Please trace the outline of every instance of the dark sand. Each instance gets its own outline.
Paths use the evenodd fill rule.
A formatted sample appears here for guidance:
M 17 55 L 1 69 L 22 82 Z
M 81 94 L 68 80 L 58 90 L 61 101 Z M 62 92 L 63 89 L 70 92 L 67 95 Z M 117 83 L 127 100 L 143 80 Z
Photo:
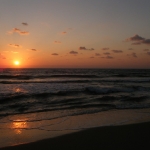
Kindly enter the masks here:
M 63 150 L 61 149 L 68 150 L 99 150 L 112 149 L 116 150 L 116 149 L 120 150 L 124 150 L 124 149 L 128 150 L 132 149 L 134 150 L 139 149 L 143 150 L 148 149 L 150 149 L 150 122 L 146 122 L 148 123 L 143 123 L 127 125 L 117 126 L 100 127 L 86 130 L 54 138 L 48 139 L 43 140 L 31 143 L 15 146 L 3 148 L 0 149 L 7 150 L 34 150 L 32 149 L 41 150 L 47 150 L 45 149 L 54 150 Z

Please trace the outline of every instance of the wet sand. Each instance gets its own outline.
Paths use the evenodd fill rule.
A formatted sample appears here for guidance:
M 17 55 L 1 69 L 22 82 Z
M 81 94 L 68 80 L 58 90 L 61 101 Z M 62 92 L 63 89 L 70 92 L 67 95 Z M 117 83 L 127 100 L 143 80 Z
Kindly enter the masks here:
M 53 138 L 43 140 L 35 142 L 20 145 L 2 148 L 0 148 L 2 150 L 28 150 L 32 149 L 41 150 L 45 149 L 44 150 L 48 149 L 57 150 L 65 149 L 66 150 L 98 150 L 103 149 L 101 150 L 110 149 L 115 149 L 121 150 L 128 149 L 150 149 L 149 138 L 150 140 L 150 122 L 144 122 L 146 123 L 141 123 L 126 125 L 114 126 L 110 126 L 94 128 L 77 132 Z

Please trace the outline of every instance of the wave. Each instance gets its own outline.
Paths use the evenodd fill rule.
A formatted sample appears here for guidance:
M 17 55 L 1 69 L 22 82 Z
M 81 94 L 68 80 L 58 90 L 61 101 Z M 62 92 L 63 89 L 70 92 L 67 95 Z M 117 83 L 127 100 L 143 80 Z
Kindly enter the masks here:
M 39 79 L 54 78 L 98 78 L 98 76 L 96 75 L 0 75 L 0 79 L 19 79 L 17 80 L 22 79 L 26 80 L 33 79 Z
M 24 84 L 31 83 L 87 83 L 92 81 L 89 80 L 67 80 L 53 81 L 33 81 L 35 80 L 29 81 L 25 81 L 21 80 L 23 81 L 0 81 L 1 84 L 22 84 L 26 83 Z
M 95 113 L 103 111 L 106 111 L 114 109 L 133 109 L 146 108 L 150 108 L 150 104 L 148 103 L 141 103 L 141 101 L 143 101 L 147 99 L 148 98 L 143 96 L 139 97 L 119 97 L 105 96 L 98 99 L 93 99 L 95 100 L 93 101 L 97 103 L 94 103 L 85 102 L 84 99 L 82 103 L 82 99 L 74 99 L 75 102 L 72 103 L 70 99 L 63 101 L 51 102 L 47 102 L 47 106 L 46 107 L 44 102 L 40 102 L 40 106 L 41 107 L 34 107 L 39 105 L 37 102 L 32 104 L 30 103 L 22 103 L 17 104 L 17 103 L 10 104 L 0 109 L 0 117 L 5 117 L 11 115 L 23 114 L 34 113 L 48 112 L 51 111 L 55 113 L 55 111 L 60 113 L 59 117 L 64 116 L 62 113 L 63 111 L 63 113 L 67 112 L 67 115 L 65 116 L 74 115 L 79 115 L 91 113 Z M 117 101 L 117 103 L 110 103 L 110 101 L 112 98 L 112 101 Z M 123 103 L 118 103 L 121 101 Z
M 121 78 L 128 77 L 150 77 L 150 75 L 148 74 L 144 74 L 138 73 L 136 74 L 120 74 L 112 75 L 112 77 L 123 77 Z
M 87 93 L 100 94 L 104 94 L 117 93 L 121 92 L 128 93 L 138 91 L 149 91 L 150 89 L 150 88 L 146 87 L 138 86 L 129 86 L 115 87 L 104 87 L 92 86 L 90 87 L 86 87 L 85 91 L 89 92 Z
M 21 84 L 36 83 L 48 83 L 46 84 L 51 83 L 91 83 L 93 82 L 98 84 L 99 83 L 150 83 L 150 79 L 137 79 L 123 80 L 119 79 L 121 80 L 117 79 L 119 80 L 112 79 L 114 80 L 110 79 L 103 79 L 99 80 L 95 79 L 97 80 L 83 79 L 77 79 L 73 80 L 69 79 L 70 80 L 66 79 L 68 80 L 63 79 L 53 80 L 54 79 L 50 80 L 29 80 L 29 78 L 27 79 L 28 78 L 24 79 L 26 78 L 22 79 L 24 78 L 21 79 L 20 77 L 20 80 L 13 80 L 15 81 L 11 80 L 12 81 L 6 80 L 0 81 L 0 84 Z
M 4 103 L 8 101 L 16 100 L 26 98 L 37 98 L 37 99 L 42 97 L 44 98 L 54 96 L 73 96 L 80 95 L 84 94 L 85 96 L 90 95 L 101 95 L 106 94 L 119 93 L 123 93 L 140 92 L 148 92 L 150 91 L 150 87 L 136 86 L 120 86 L 122 87 L 116 86 L 117 87 L 110 86 L 106 87 L 94 86 L 90 86 L 84 87 L 85 86 L 74 89 L 70 88 L 71 89 L 65 88 L 61 90 L 55 91 L 52 92 L 51 89 L 50 89 L 45 92 L 44 91 L 42 92 L 39 88 L 39 91 L 31 91 L 24 93 L 25 92 L 13 93 L 0 93 L 0 103 Z

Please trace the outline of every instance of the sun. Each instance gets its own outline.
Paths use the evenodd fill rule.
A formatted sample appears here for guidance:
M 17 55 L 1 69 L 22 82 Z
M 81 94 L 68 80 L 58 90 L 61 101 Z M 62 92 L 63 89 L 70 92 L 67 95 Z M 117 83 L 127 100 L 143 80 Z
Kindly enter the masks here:
M 14 63 L 17 67 L 20 63 L 19 61 L 14 61 Z

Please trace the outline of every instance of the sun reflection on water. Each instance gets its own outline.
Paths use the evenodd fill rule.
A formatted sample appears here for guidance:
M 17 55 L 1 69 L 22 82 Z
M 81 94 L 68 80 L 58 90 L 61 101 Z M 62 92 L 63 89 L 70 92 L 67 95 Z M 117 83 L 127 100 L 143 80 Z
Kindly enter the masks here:
M 13 88 L 13 90 L 14 92 L 19 94 L 20 93 L 27 93 L 28 91 L 26 89 L 18 87 L 17 87 Z
M 23 129 L 26 129 L 28 126 L 26 121 L 18 119 L 18 120 L 13 121 L 11 128 L 15 131 L 16 134 L 21 134 Z
M 16 88 L 15 91 L 17 93 L 21 92 L 21 89 L 20 88 Z

